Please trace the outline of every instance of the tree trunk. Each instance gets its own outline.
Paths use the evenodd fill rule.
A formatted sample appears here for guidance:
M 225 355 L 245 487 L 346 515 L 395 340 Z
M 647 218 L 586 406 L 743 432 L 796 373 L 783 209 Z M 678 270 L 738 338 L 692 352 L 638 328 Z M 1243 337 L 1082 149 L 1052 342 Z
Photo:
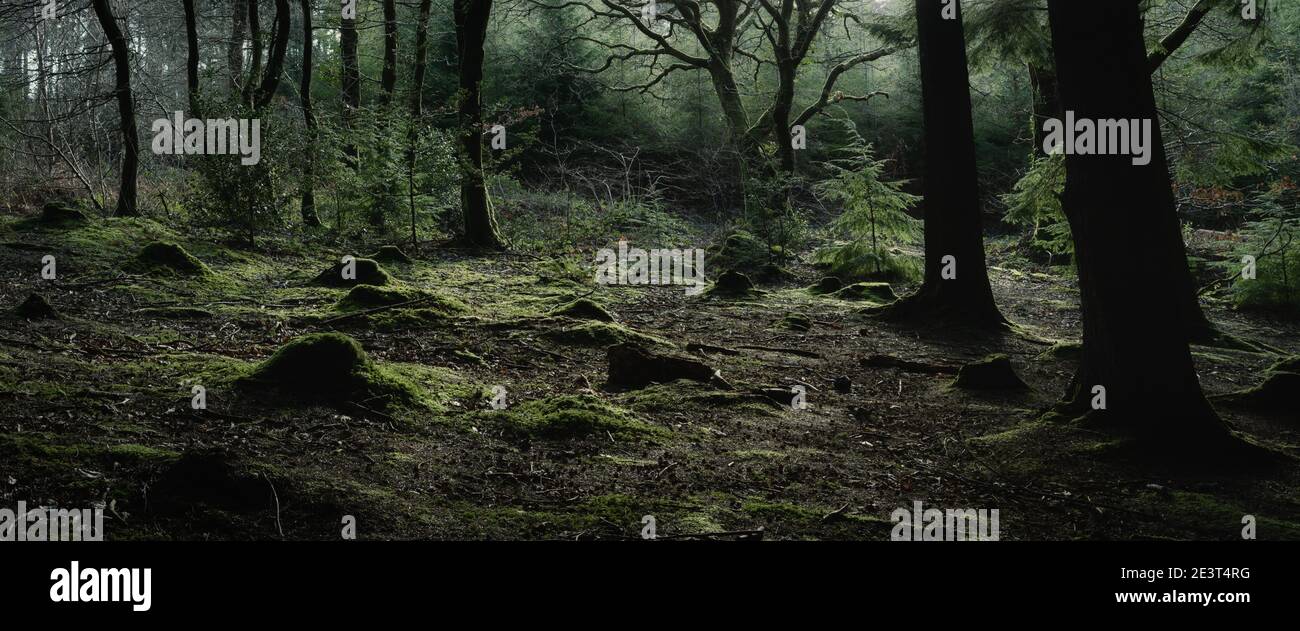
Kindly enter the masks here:
M 386 106 L 392 102 L 396 85 L 397 71 L 398 26 L 395 0 L 383 0 L 384 30 L 384 63 L 381 78 L 381 103 Z
M 302 16 L 302 68 L 300 84 L 300 96 L 308 139 L 309 147 L 304 165 L 304 172 L 301 190 L 301 216 L 304 225 L 311 227 L 321 226 L 321 222 L 316 211 L 314 195 L 314 161 L 316 152 L 317 126 L 311 99 L 311 90 L 313 66 L 312 0 L 300 0 Z
M 466 242 L 472 246 L 491 249 L 505 249 L 504 241 L 500 235 L 483 173 L 481 90 L 484 56 L 484 45 L 493 0 L 454 0 L 457 43 L 459 54 L 459 89 L 458 118 L 461 137 L 461 198 Z
M 199 101 L 199 57 L 200 53 L 197 32 L 197 19 L 195 5 L 195 0 L 184 0 L 183 4 L 185 16 L 187 48 L 187 89 L 191 116 L 195 118 L 202 118 Z
M 130 66 L 128 54 L 128 45 L 112 14 L 109 0 L 93 0 L 93 7 L 98 21 L 110 44 L 115 70 L 115 94 L 119 110 L 123 149 L 123 158 L 121 170 L 121 181 L 116 216 L 138 216 L 137 199 L 137 178 L 139 145 L 132 91 L 130 85 Z
M 426 72 L 428 44 L 428 23 L 431 10 L 432 0 L 420 0 L 415 47 L 415 64 L 411 88 L 411 126 L 408 133 L 407 166 L 411 241 L 413 246 L 417 244 L 416 226 L 415 181 L 416 155 L 415 151 L 418 135 L 417 131 L 422 122 L 424 113 L 423 102 L 423 94 Z
M 269 58 L 264 75 L 258 88 L 254 102 L 255 109 L 260 110 L 269 106 L 278 89 L 290 35 L 290 9 L 289 0 L 276 0 L 276 12 Z
M 381 77 L 380 105 L 383 112 L 379 118 L 379 127 L 385 136 L 388 131 L 388 121 L 391 115 L 390 108 L 394 102 L 397 76 L 396 67 L 397 63 L 398 29 L 396 6 L 395 0 L 383 0 L 384 36 L 384 61 Z M 385 177 L 376 188 L 377 202 L 371 205 L 369 223 L 373 226 L 384 226 L 389 214 L 395 212 L 397 204 L 398 186 L 395 178 Z
M 233 99 L 242 93 L 243 55 L 243 49 L 247 16 L 247 0 L 232 0 L 232 28 L 227 50 L 229 89 Z
M 1048 134 L 1044 130 L 1044 123 L 1050 119 L 1058 119 L 1062 118 L 1058 94 L 1056 78 L 1054 70 L 1030 63 L 1028 67 L 1032 93 L 1032 119 L 1035 157 L 1043 157 L 1047 155 L 1044 149 L 1044 143 Z
M 258 0 L 248 0 L 248 23 L 250 35 L 251 55 L 249 72 L 248 77 L 244 85 L 243 100 L 249 107 L 253 106 L 256 98 L 256 92 L 259 85 L 262 71 L 262 38 Z
M 1188 270 L 1180 242 L 1169 238 L 1179 228 L 1143 40 L 1143 23 L 1136 0 L 1096 3 L 1049 0 L 1049 11 L 1062 107 L 1080 119 L 1137 119 L 1151 122 L 1151 162 L 1146 166 L 1133 165 L 1130 155 L 1066 155 L 1067 178 L 1062 202 L 1074 236 L 1084 329 L 1081 366 L 1067 396 L 1068 408 L 1078 411 L 1090 409 L 1095 386 L 1105 387 L 1106 409 L 1093 412 L 1100 418 L 1165 442 L 1196 443 L 1227 437 L 1228 431 L 1202 394 L 1184 330 L 1177 325 L 1191 289 L 1182 281 Z
M 359 169 L 358 153 L 352 133 L 360 102 L 360 80 L 357 56 L 358 39 L 355 19 L 342 19 L 341 24 L 342 88 L 343 110 L 343 124 L 345 137 L 344 154 L 345 163 L 355 172 Z
M 995 304 L 987 274 L 983 242 L 982 221 L 964 35 L 959 4 L 956 19 L 943 19 L 944 3 L 940 0 L 916 0 L 923 106 L 925 157 L 923 181 L 925 250 L 925 277 L 921 288 L 886 311 L 887 315 L 903 318 L 941 318 L 959 320 L 963 324 L 978 327 L 1001 327 L 1007 324 Z

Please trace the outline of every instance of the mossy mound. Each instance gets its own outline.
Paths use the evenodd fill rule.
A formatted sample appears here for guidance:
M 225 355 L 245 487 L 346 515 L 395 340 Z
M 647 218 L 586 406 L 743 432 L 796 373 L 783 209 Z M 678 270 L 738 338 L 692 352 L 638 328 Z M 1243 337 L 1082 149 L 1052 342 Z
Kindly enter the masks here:
M 776 323 L 777 327 L 793 331 L 802 332 L 808 332 L 812 327 L 813 321 L 807 315 L 796 313 L 789 313 Z
M 795 274 L 782 266 L 774 262 L 770 262 L 760 266 L 756 273 L 757 278 L 766 283 L 775 283 L 789 280 L 794 278 Z
M 87 222 L 87 217 L 79 210 L 64 202 L 53 201 L 45 203 L 37 222 L 43 226 L 54 227 L 70 226 Z
M 710 245 L 706 250 L 706 260 L 709 266 L 715 269 L 740 270 L 758 270 L 770 261 L 772 252 L 768 245 L 756 236 L 746 231 L 740 230 L 731 233 L 720 242 Z
M 507 433 L 519 436 L 549 439 L 572 439 L 590 436 L 605 438 L 611 435 L 623 439 L 634 439 L 665 435 L 667 430 L 639 420 L 623 409 L 611 405 L 595 397 L 567 395 L 526 402 L 507 410 L 486 413 L 495 417 L 502 422 Z
M 552 310 L 548 315 L 555 316 L 562 316 L 574 319 L 599 321 L 604 322 L 615 322 L 613 316 L 602 306 L 586 298 L 580 298 Z
M 380 286 L 362 284 L 352 287 L 346 295 L 336 303 L 336 309 L 343 311 L 351 311 L 400 304 L 414 300 L 424 296 L 422 292 L 394 286 Z
M 1002 354 L 995 354 L 962 367 L 952 385 L 957 388 L 983 390 L 1001 390 L 1028 389 L 1029 387 L 1014 371 L 1009 357 Z
M 208 319 L 215 316 L 211 311 L 204 309 L 192 307 L 157 307 L 155 308 L 144 308 L 137 311 L 138 314 L 147 317 L 166 319 Z
M 1076 360 L 1081 357 L 1082 351 L 1082 344 L 1079 342 L 1057 342 L 1036 357 L 1040 360 Z
M 273 387 L 304 398 L 331 403 L 351 402 L 383 407 L 393 403 L 413 403 L 421 398 L 416 387 L 407 381 L 389 373 L 374 363 L 355 339 L 340 333 L 319 333 L 298 337 L 279 349 L 268 359 L 257 366 L 252 373 L 240 380 L 244 385 Z
M 393 245 L 386 245 L 381 247 L 376 252 L 366 256 L 365 258 L 388 264 L 410 264 L 414 261 L 399 248 Z
M 343 278 L 343 272 L 346 264 L 340 262 L 323 271 L 313 279 L 312 284 L 331 287 L 352 287 L 360 285 L 386 286 L 394 282 L 391 276 L 375 260 L 366 258 L 355 258 L 354 262 L 355 266 L 355 278 Z
M 1300 409 L 1300 372 L 1277 371 L 1269 370 L 1264 382 L 1254 387 L 1214 398 L 1236 406 L 1269 413 L 1289 413 L 1293 419 L 1300 418 L 1295 411 Z
M 838 278 L 833 276 L 827 276 L 819 280 L 816 284 L 812 285 L 807 288 L 808 292 L 816 295 L 829 294 L 841 290 L 844 286 L 843 282 Z
M 26 298 L 23 303 L 13 309 L 13 314 L 17 317 L 29 320 L 36 320 L 59 319 L 60 315 L 42 294 L 33 293 Z
M 723 273 L 708 289 L 706 293 L 710 295 L 722 297 L 743 297 L 758 293 L 749 277 L 742 273 L 732 270 Z
M 204 276 L 211 275 L 212 271 L 202 262 L 190 254 L 182 246 L 169 242 L 153 242 L 146 245 L 128 265 L 128 269 L 142 273 L 174 275 L 179 276 Z
M 844 287 L 830 294 L 837 299 L 849 301 L 867 301 L 884 304 L 896 301 L 897 297 L 888 283 L 880 282 L 859 282 Z
M 668 383 L 678 379 L 685 379 L 707 383 L 715 381 L 716 370 L 702 362 L 681 354 L 653 351 L 643 346 L 630 343 L 622 343 L 610 347 L 607 351 L 608 373 L 608 384 L 615 387 L 630 388 L 640 388 L 657 383 Z
M 652 336 L 639 333 L 618 324 L 595 321 L 589 321 L 574 326 L 551 330 L 543 334 L 543 337 L 555 343 L 574 346 L 601 347 L 632 341 L 648 345 L 672 345 L 668 341 Z

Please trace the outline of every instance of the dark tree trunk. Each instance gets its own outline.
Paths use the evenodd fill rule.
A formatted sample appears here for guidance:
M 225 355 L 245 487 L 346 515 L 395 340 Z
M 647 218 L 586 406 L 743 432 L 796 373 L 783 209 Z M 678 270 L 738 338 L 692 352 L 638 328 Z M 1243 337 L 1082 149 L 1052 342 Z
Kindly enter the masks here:
M 202 118 L 199 101 L 199 57 L 200 53 L 197 32 L 197 19 L 195 5 L 195 0 L 184 0 L 183 4 L 185 16 L 187 48 L 187 89 L 191 117 Z
M 301 194 L 301 215 L 304 225 L 313 227 L 321 225 L 315 206 L 314 191 L 314 162 L 316 150 L 317 128 L 311 97 L 311 89 L 313 70 L 312 0 L 300 0 L 302 16 L 302 68 L 300 84 L 300 95 L 309 145 L 305 163 Z
M 1228 437 L 1227 429 L 1203 396 L 1183 328 L 1178 326 L 1191 289 L 1185 281 L 1187 266 L 1180 240 L 1169 238 L 1179 230 L 1143 40 L 1143 24 L 1136 0 L 1088 4 L 1070 0 L 1048 0 L 1061 105 L 1080 119 L 1135 119 L 1151 121 L 1151 163 L 1145 166 L 1133 165 L 1131 155 L 1066 155 L 1067 179 L 1062 201 L 1075 241 L 1083 320 L 1083 347 L 1081 365 L 1066 400 L 1073 411 L 1089 410 L 1095 385 L 1105 387 L 1107 408 L 1093 414 L 1142 434 L 1185 443 L 1196 443 Z
M 922 90 L 925 154 L 923 182 L 925 249 L 925 277 L 921 288 L 886 311 L 888 315 L 903 318 L 945 318 L 976 327 L 1003 327 L 1006 323 L 994 302 L 986 268 L 965 42 L 959 5 L 956 19 L 943 19 L 944 3 L 940 0 L 916 0 Z M 955 271 L 955 277 L 944 278 L 945 266 Z
M 384 63 L 381 78 L 381 86 L 382 90 L 381 99 L 382 104 L 386 106 L 392 102 L 396 85 L 397 75 L 398 26 L 395 0 L 383 0 L 384 28 Z
M 276 0 L 276 13 L 270 50 L 270 57 L 267 64 L 265 73 L 259 86 L 254 104 L 256 109 L 261 110 L 269 105 L 278 89 L 290 35 L 290 9 L 289 0 Z
M 456 31 L 459 56 L 459 92 L 458 115 L 461 150 L 461 198 L 466 242 L 472 246 L 493 249 L 505 249 L 504 241 L 500 235 L 485 181 L 483 170 L 481 92 L 484 56 L 484 45 L 493 0 L 454 0 Z
M 110 44 L 115 70 L 115 94 L 119 110 L 123 149 L 123 159 L 121 169 L 121 181 L 116 216 L 138 216 L 137 199 L 137 180 L 139 144 L 130 79 L 130 66 L 128 54 L 128 45 L 111 11 L 110 0 L 93 0 L 93 8 L 99 23 Z
M 227 50 L 229 89 L 233 99 L 242 93 L 243 58 L 243 48 L 248 10 L 246 5 L 249 0 L 232 0 L 232 28 Z
M 355 19 L 342 19 L 341 24 L 342 88 L 343 110 L 343 123 L 345 136 L 344 157 L 346 164 L 355 171 L 359 169 L 358 153 L 352 133 L 360 102 L 360 78 L 357 56 L 358 38 Z
M 248 23 L 250 35 L 251 55 L 249 74 L 244 86 L 243 99 L 247 105 L 253 106 L 256 96 L 256 91 L 260 81 L 262 58 L 262 40 L 258 0 L 248 0 Z
M 1057 88 L 1055 70 L 1030 63 L 1028 67 L 1029 71 L 1032 93 L 1032 119 L 1035 156 L 1045 157 L 1044 143 L 1048 134 L 1044 130 L 1044 123 L 1050 119 L 1060 119 L 1062 116 Z

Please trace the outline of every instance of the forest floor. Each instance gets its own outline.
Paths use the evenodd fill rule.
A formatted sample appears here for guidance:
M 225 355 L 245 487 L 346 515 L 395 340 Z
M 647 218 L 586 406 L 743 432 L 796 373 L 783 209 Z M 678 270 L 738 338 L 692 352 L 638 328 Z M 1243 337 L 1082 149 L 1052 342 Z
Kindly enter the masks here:
M 408 306 L 359 315 L 340 303 L 348 291 L 309 283 L 347 252 L 312 244 L 252 252 L 188 238 L 149 220 L 111 219 L 57 226 L 11 216 L 0 221 L 0 303 L 6 311 L 0 342 L 0 505 L 105 505 L 109 539 L 339 539 L 344 515 L 355 516 L 359 539 L 640 539 L 645 515 L 654 515 L 658 537 L 887 540 L 898 507 L 999 509 L 1002 539 L 1240 539 L 1243 515 L 1255 515 L 1260 539 L 1300 539 L 1300 477 L 1295 466 L 1265 473 L 1212 466 L 1172 469 L 1135 459 L 1124 438 L 1042 418 L 1069 382 L 1080 328 L 1073 278 L 1017 268 L 1018 260 L 993 248 L 990 275 L 1003 313 L 1031 333 L 973 337 L 968 332 L 883 322 L 862 313 L 869 302 L 809 292 L 820 275 L 807 265 L 791 265 L 795 277 L 743 297 L 689 296 L 679 287 L 596 287 L 587 274 L 525 254 L 475 256 L 430 245 L 411 251 L 412 263 L 383 262 Z M 255 367 L 296 336 L 330 331 L 355 337 L 384 376 L 414 393 L 406 402 L 314 400 L 266 393 L 246 385 Z M 734 388 L 683 380 L 634 390 L 608 389 L 605 345 L 626 339 L 693 355 L 718 370 Z M 1221 394 L 1258 384 L 1277 354 L 1193 347 L 1206 393 Z M 1295 354 L 1300 351 L 1300 323 L 1209 307 L 1211 318 L 1227 331 Z M 992 353 L 1005 353 L 1030 390 L 982 393 L 951 387 L 957 368 Z M 1243 432 L 1293 454 L 1300 452 L 1296 420 L 1220 406 L 1221 412 Z M 178 242 L 211 269 L 193 276 L 141 265 L 133 258 L 151 241 Z M 616 319 L 609 323 L 552 315 L 551 311 L 583 295 L 605 307 Z M 60 318 L 30 319 L 7 313 L 34 292 L 47 296 Z M 803 384 L 808 408 L 796 411 L 777 394 Z M 58 280 L 40 279 L 44 255 L 56 257 Z M 491 410 L 494 385 L 505 388 L 507 409 Z M 194 385 L 205 387 L 206 409 L 191 409 Z

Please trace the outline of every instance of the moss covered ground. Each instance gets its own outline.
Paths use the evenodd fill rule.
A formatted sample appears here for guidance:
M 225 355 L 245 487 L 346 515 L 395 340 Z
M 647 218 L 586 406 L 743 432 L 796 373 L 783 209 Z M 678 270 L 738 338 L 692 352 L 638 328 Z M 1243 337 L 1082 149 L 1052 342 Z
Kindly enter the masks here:
M 67 504 L 112 502 L 107 536 L 116 539 L 338 539 L 342 515 L 355 515 L 361 539 L 637 539 L 644 515 L 655 515 L 660 536 L 686 538 L 885 539 L 890 511 L 918 499 L 930 505 L 1000 509 L 1003 539 L 1233 539 L 1244 514 L 1256 515 L 1262 539 L 1300 539 L 1300 477 L 1294 469 L 1173 468 L 1144 461 L 1126 436 L 1044 416 L 1069 383 L 1078 352 L 1078 297 L 1069 275 L 1011 270 L 1020 262 L 992 260 L 993 288 L 1006 316 L 1043 340 L 1010 333 L 983 339 L 873 320 L 862 307 L 912 289 L 823 282 L 824 273 L 793 255 L 781 263 L 790 275 L 751 274 L 757 289 L 738 296 L 687 295 L 679 288 L 596 286 L 572 261 L 510 253 L 477 256 L 438 247 L 345 242 L 318 236 L 298 242 L 269 239 L 260 251 L 232 248 L 149 220 L 74 218 L 44 223 L 36 219 L 0 219 L 0 301 L 7 329 L 0 336 L 0 495 Z M 1257 391 L 1270 375 L 1296 372 L 1300 325 L 1206 306 L 1223 329 L 1288 353 L 1193 347 L 1201 381 L 1210 395 Z M 692 357 L 719 371 L 723 382 L 681 380 L 630 389 L 607 387 L 606 348 L 625 341 Z M 1239 431 L 1282 452 L 1297 452 L 1296 410 L 1214 401 Z M 959 368 L 1000 353 L 1029 388 L 951 388 Z M 377 261 L 383 284 L 313 283 L 347 254 Z M 709 254 L 732 265 L 766 264 L 775 255 L 741 238 Z M 59 318 L 26 318 L 13 311 L 37 293 Z M 58 279 L 45 280 L 37 273 L 44 255 L 58 259 Z M 805 388 L 807 408 L 791 406 L 795 386 Z M 894 357 L 898 362 L 862 362 L 868 356 Z M 177 249 L 203 266 L 196 273 Z M 207 405 L 195 410 L 196 387 Z

